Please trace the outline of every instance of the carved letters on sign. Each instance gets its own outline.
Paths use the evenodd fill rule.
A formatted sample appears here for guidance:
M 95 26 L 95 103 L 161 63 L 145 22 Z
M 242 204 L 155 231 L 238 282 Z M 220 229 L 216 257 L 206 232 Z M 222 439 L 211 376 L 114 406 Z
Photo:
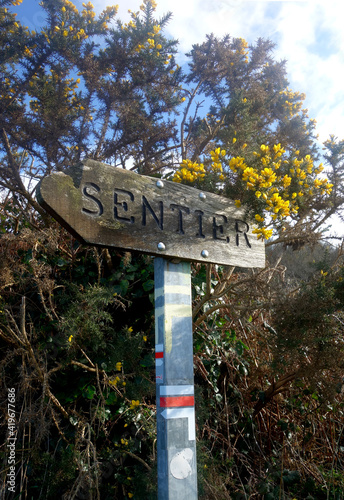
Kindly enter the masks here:
M 140 193 L 136 198 L 134 193 L 126 189 L 114 188 L 113 193 L 113 219 L 125 224 L 137 224 L 144 228 L 151 223 L 163 232 L 166 227 L 179 235 L 185 235 L 188 227 L 191 237 L 203 239 L 207 237 L 230 244 L 230 234 L 234 235 L 235 246 L 239 246 L 241 234 L 243 244 L 251 248 L 248 235 L 249 227 L 248 223 L 242 220 L 230 218 L 223 214 L 216 214 L 206 217 L 204 211 L 175 203 L 166 203 L 159 201 L 148 200 L 146 196 Z M 91 201 L 92 208 L 82 207 L 82 213 L 92 217 L 101 217 L 104 212 L 104 208 L 101 198 L 101 188 L 94 182 L 82 184 L 81 190 L 85 200 Z M 138 216 L 131 215 L 134 207 Z
M 37 198 L 41 205 L 72 233 L 83 241 L 96 245 L 109 246 L 151 254 L 188 260 L 246 267 L 265 267 L 265 252 L 264 245 L 252 232 L 252 225 L 245 217 L 244 210 L 236 207 L 232 200 L 210 193 L 202 192 L 194 188 L 172 182 L 144 176 L 87 159 L 82 165 L 71 170 L 69 175 L 59 172 L 50 175 L 42 180 L 37 189 Z

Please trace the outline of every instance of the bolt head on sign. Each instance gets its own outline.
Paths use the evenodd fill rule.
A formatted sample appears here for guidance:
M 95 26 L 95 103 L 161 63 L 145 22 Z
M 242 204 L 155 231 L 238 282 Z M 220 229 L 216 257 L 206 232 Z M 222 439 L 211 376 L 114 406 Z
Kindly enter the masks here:
M 40 204 L 58 221 L 80 240 L 87 243 L 191 261 L 205 262 L 243 267 L 265 267 L 265 252 L 264 243 L 253 234 L 251 222 L 246 220 L 244 209 L 236 207 L 232 200 L 210 193 L 201 192 L 194 188 L 169 181 L 163 181 L 92 160 L 87 160 L 67 173 L 57 172 L 45 177 L 37 187 L 37 198 Z

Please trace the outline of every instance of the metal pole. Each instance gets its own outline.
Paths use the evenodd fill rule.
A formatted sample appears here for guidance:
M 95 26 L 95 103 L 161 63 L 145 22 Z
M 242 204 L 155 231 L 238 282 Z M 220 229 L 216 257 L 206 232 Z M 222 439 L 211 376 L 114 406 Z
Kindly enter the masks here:
M 191 294 L 191 275 L 189 262 L 173 263 L 163 258 L 155 258 L 155 317 L 156 339 L 156 385 L 157 407 L 157 449 L 158 471 L 158 500 L 197 500 L 197 473 L 196 448 L 194 394 L 192 325 Z

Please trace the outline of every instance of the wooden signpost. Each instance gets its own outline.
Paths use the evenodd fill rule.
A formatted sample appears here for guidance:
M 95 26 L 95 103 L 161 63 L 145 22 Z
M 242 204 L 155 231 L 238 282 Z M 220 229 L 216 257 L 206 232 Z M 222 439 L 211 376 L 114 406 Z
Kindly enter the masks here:
M 157 406 L 158 500 L 197 500 L 196 438 L 194 396 L 190 261 L 245 267 L 265 267 L 265 246 L 253 235 L 251 226 L 245 219 L 243 210 L 236 207 L 233 202 L 226 198 L 172 182 L 144 176 L 88 159 L 81 165 L 70 170 L 68 174 L 57 172 L 43 179 L 37 188 L 37 200 L 57 220 L 81 241 L 90 244 L 136 251 L 156 256 L 155 263 L 156 386 Z

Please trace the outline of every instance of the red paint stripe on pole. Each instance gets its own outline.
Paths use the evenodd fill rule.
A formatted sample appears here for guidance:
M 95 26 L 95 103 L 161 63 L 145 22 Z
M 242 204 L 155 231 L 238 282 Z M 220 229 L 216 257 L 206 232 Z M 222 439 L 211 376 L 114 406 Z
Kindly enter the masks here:
M 194 406 L 194 396 L 169 396 L 165 397 L 160 397 L 160 407 L 177 407 Z
M 155 354 L 155 358 L 157 359 L 159 358 L 163 358 L 164 353 L 162 352 L 156 352 Z

